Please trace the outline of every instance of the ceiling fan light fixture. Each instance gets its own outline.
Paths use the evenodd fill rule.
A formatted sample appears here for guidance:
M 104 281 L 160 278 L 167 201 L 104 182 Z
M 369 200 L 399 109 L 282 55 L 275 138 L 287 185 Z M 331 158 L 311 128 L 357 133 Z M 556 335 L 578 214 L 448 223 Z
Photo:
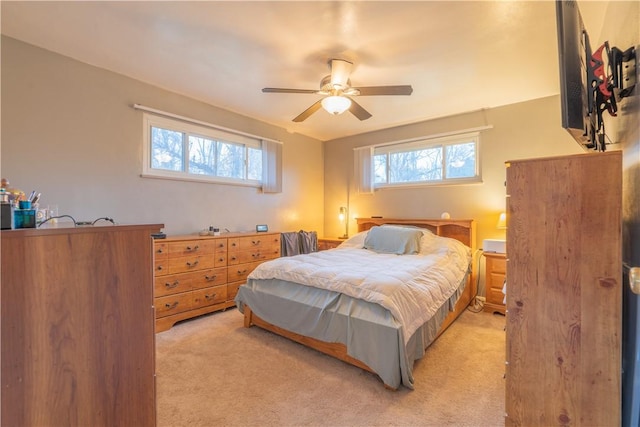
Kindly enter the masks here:
M 326 97 L 321 101 L 322 106 L 325 110 L 331 114 L 337 115 L 341 114 L 350 108 L 351 104 L 351 99 L 341 96 L 334 95 Z

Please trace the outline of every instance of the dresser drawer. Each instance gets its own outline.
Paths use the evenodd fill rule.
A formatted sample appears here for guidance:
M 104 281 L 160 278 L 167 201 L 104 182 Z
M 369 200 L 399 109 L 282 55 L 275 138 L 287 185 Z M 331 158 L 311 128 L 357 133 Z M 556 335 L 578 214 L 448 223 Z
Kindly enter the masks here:
M 502 292 L 502 287 L 500 287 L 500 289 L 493 288 L 487 289 L 486 294 L 486 301 L 489 303 L 502 305 L 504 300 L 505 296 Z
M 215 252 L 216 244 L 216 240 L 192 240 L 188 241 L 168 242 L 168 253 L 169 258 L 181 257 L 208 254 L 212 254 Z
M 502 290 L 504 283 L 506 275 L 503 273 L 490 272 L 487 278 L 487 287 L 489 288 Z
M 227 262 L 228 258 L 227 252 L 216 252 L 213 256 L 214 262 L 214 266 L 217 267 L 223 267 L 227 266 Z
M 168 265 L 168 269 L 170 274 L 186 272 L 198 270 L 214 268 L 215 264 L 213 255 L 208 254 L 206 255 L 195 255 L 183 257 L 169 258 Z
M 501 273 L 504 275 L 506 272 L 506 258 L 502 257 L 503 258 L 492 257 L 494 258 L 488 258 L 490 264 L 489 269 L 495 273 Z
M 164 257 L 166 258 L 160 260 L 156 259 L 154 261 L 154 275 L 157 276 L 169 274 L 168 262 L 168 258 Z
M 246 281 L 247 275 L 254 269 L 248 264 L 240 264 L 236 266 L 230 266 L 228 269 L 228 282 L 242 281 Z
M 227 284 L 227 300 L 229 301 L 233 301 L 238 293 L 238 289 L 241 285 L 245 284 L 245 281 L 239 281 L 241 282 L 236 282 Z
M 177 274 L 173 275 L 168 275 L 156 277 L 154 280 L 154 296 L 158 297 L 185 292 L 191 290 L 191 280 L 188 274 Z
M 157 260 L 166 259 L 168 254 L 168 245 L 166 242 L 162 242 L 154 241 L 154 259 Z
M 231 251 L 229 254 L 228 265 L 235 265 L 241 263 L 248 263 L 258 261 L 262 261 L 272 259 L 279 257 L 280 250 L 271 248 L 265 248 L 249 251 L 241 251 L 233 253 Z
M 198 308 L 221 303 L 225 302 L 227 298 L 227 285 L 222 285 L 201 289 L 193 292 L 192 308 Z
M 156 317 L 157 318 L 163 317 L 183 312 L 192 309 L 192 292 L 186 292 L 184 293 L 176 294 L 157 298 L 155 299 Z
M 209 269 L 192 273 L 189 273 L 192 278 L 191 285 L 192 289 L 197 289 L 220 285 L 227 283 L 227 267 L 210 269 Z
M 269 234 L 267 235 L 259 235 L 247 237 L 242 237 L 238 238 L 238 249 L 241 251 L 245 251 L 254 249 L 271 248 L 277 247 L 279 251 L 280 245 L 280 234 Z
M 228 269 L 228 282 L 233 282 L 240 281 L 244 284 L 248 275 L 259 265 L 264 261 L 251 262 L 253 263 L 240 264 L 236 266 L 230 266 Z

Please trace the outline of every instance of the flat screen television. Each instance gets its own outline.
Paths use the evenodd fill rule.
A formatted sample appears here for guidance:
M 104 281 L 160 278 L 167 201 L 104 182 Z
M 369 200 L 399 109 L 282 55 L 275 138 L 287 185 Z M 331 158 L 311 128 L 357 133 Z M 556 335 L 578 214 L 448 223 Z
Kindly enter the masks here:
M 590 109 L 593 104 L 590 99 L 593 92 L 588 89 L 587 58 L 591 58 L 591 49 L 587 32 L 584 26 L 578 6 L 575 1 L 556 1 L 556 14 L 559 58 L 562 125 L 573 136 L 575 140 L 586 148 L 593 148 L 592 130 Z

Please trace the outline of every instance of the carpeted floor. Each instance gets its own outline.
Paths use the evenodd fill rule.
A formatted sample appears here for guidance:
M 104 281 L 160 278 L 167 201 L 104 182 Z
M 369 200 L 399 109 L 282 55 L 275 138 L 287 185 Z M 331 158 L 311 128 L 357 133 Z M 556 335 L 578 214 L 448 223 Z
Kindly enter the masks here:
M 414 373 L 416 386 L 414 391 L 403 387 L 397 391 L 388 391 L 376 376 L 256 327 L 244 329 L 242 315 L 236 308 L 184 322 L 167 331 L 156 335 L 157 409 L 159 427 L 240 426 L 504 426 L 504 316 L 466 311 L 429 349 L 425 357 L 416 363 Z

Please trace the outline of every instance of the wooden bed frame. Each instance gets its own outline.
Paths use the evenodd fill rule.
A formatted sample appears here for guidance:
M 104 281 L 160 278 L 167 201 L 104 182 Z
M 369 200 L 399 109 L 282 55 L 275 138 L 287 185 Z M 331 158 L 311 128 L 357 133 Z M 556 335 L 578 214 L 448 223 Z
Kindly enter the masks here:
M 474 254 L 476 247 L 475 224 L 473 220 L 410 219 L 364 218 L 357 218 L 358 232 L 367 230 L 374 226 L 386 224 L 415 226 L 421 228 L 425 228 L 440 236 L 453 238 L 460 241 L 471 248 Z M 376 373 L 363 362 L 348 355 L 346 346 L 341 343 L 329 343 L 309 337 L 297 334 L 269 323 L 265 321 L 252 312 L 249 306 L 244 305 L 244 326 L 248 328 L 254 325 L 282 336 L 375 374 Z M 469 277 L 463 293 L 455 306 L 455 310 L 448 314 L 438 332 L 437 336 L 441 335 L 467 307 L 471 303 L 477 292 L 475 278 L 477 273 L 474 268 L 475 264 L 475 258 L 472 262 L 472 271 Z

